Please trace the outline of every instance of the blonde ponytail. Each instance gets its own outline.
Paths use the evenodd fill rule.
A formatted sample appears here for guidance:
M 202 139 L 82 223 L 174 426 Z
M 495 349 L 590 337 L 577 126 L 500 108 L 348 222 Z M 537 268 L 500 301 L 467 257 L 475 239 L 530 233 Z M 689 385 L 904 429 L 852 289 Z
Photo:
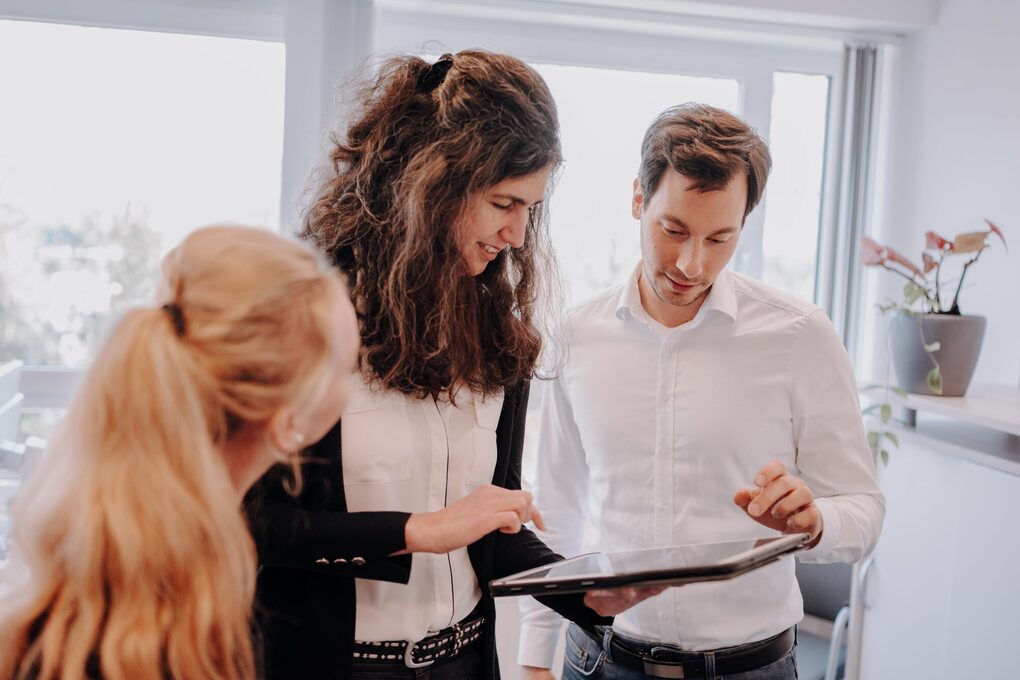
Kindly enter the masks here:
M 265 232 L 235 227 L 214 227 L 195 232 L 165 259 L 159 306 L 132 310 L 121 319 L 98 355 L 39 468 L 26 485 L 15 509 L 15 550 L 0 593 L 0 677 L 78 680 L 97 673 L 107 680 L 162 680 L 166 677 L 238 680 L 255 676 L 250 623 L 255 554 L 224 459 L 224 444 L 243 427 L 262 423 L 281 407 L 315 393 L 321 380 L 316 374 L 334 349 L 326 321 L 339 282 L 309 248 Z

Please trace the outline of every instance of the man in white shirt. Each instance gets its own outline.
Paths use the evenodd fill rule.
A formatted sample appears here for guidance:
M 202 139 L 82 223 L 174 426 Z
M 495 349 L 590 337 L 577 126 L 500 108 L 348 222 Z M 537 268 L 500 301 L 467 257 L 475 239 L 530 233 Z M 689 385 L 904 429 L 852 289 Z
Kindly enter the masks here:
M 875 546 L 884 516 L 884 500 L 876 484 L 873 457 L 866 442 L 851 364 L 836 330 L 820 308 L 725 269 L 736 248 L 744 221 L 761 197 L 771 164 L 766 144 L 744 122 L 723 110 L 686 104 L 661 113 L 645 134 L 639 175 L 634 184 L 632 213 L 640 221 L 642 258 L 629 280 L 573 310 L 569 320 L 567 361 L 556 379 L 544 384 L 534 495 L 550 529 L 541 535 L 556 552 L 568 555 L 597 550 L 627 550 L 775 535 L 779 532 L 810 532 L 812 541 L 800 560 L 857 562 Z M 563 677 L 573 680 L 640 680 L 645 677 L 762 680 L 796 678 L 792 649 L 803 608 L 791 558 L 734 579 L 672 588 L 619 616 L 599 641 L 570 626 Z M 562 621 L 552 612 L 522 599 L 522 631 L 519 659 L 528 680 L 548 680 Z

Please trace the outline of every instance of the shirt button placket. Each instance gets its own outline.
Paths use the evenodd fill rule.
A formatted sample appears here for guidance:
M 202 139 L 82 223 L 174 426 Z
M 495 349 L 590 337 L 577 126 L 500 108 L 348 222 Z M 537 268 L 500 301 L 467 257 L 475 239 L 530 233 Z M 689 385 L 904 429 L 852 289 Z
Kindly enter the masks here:
M 673 379 L 673 364 L 671 343 L 666 338 L 659 346 L 658 375 L 656 389 L 656 400 L 655 483 L 654 538 L 656 546 L 666 546 L 671 544 L 673 521 L 672 515 L 673 463 L 673 448 L 672 444 L 673 434 L 672 401 L 670 397 Z M 666 640 L 675 637 L 668 628 L 671 617 L 672 597 L 665 594 L 655 599 L 659 628 L 659 639 Z

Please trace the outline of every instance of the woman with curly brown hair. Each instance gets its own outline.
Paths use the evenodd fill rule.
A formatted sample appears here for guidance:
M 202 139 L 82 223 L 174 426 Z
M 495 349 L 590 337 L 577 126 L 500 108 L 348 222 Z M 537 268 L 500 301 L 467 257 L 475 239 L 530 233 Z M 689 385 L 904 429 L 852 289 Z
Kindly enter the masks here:
M 542 519 L 519 484 L 528 385 L 541 353 L 540 304 L 553 281 L 551 248 L 547 245 L 545 200 L 561 155 L 555 104 L 541 76 L 517 58 L 470 49 L 429 63 L 417 57 L 392 58 L 364 90 L 343 136 L 331 149 L 331 170 L 307 216 L 305 231 L 347 274 L 361 329 L 361 384 L 356 385 L 339 424 L 309 453 L 303 493 L 295 499 L 285 495 L 278 475 L 265 478 L 247 504 L 261 560 L 258 588 L 268 678 L 413 677 L 428 665 L 431 677 L 496 677 L 493 600 L 486 593 L 490 579 L 558 560 L 523 524 Z M 601 620 L 579 597 L 560 596 L 547 603 L 586 628 Z M 589 598 L 593 607 L 608 614 L 613 608 Z

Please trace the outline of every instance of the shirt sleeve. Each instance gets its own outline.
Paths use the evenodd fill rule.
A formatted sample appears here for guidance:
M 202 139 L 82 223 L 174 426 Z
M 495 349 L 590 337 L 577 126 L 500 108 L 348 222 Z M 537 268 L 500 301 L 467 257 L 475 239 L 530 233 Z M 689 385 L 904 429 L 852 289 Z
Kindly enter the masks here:
M 548 530 L 537 534 L 552 550 L 568 557 L 579 554 L 582 546 L 588 495 L 588 470 L 578 429 L 574 421 L 572 410 L 560 376 L 551 380 L 535 380 L 534 388 L 540 397 L 536 463 L 532 489 L 535 505 L 542 513 Z M 556 648 L 562 632 L 562 618 L 532 598 L 520 598 L 522 624 L 518 657 L 518 664 L 543 668 L 552 668 Z
M 790 372 L 794 435 L 797 449 L 797 472 L 812 491 L 823 521 L 822 535 L 817 545 L 798 556 L 804 562 L 857 562 L 873 549 L 878 540 L 885 514 L 885 498 L 877 486 L 874 456 L 868 446 L 851 362 L 835 329 L 822 310 L 817 310 L 807 317 L 795 344 Z

